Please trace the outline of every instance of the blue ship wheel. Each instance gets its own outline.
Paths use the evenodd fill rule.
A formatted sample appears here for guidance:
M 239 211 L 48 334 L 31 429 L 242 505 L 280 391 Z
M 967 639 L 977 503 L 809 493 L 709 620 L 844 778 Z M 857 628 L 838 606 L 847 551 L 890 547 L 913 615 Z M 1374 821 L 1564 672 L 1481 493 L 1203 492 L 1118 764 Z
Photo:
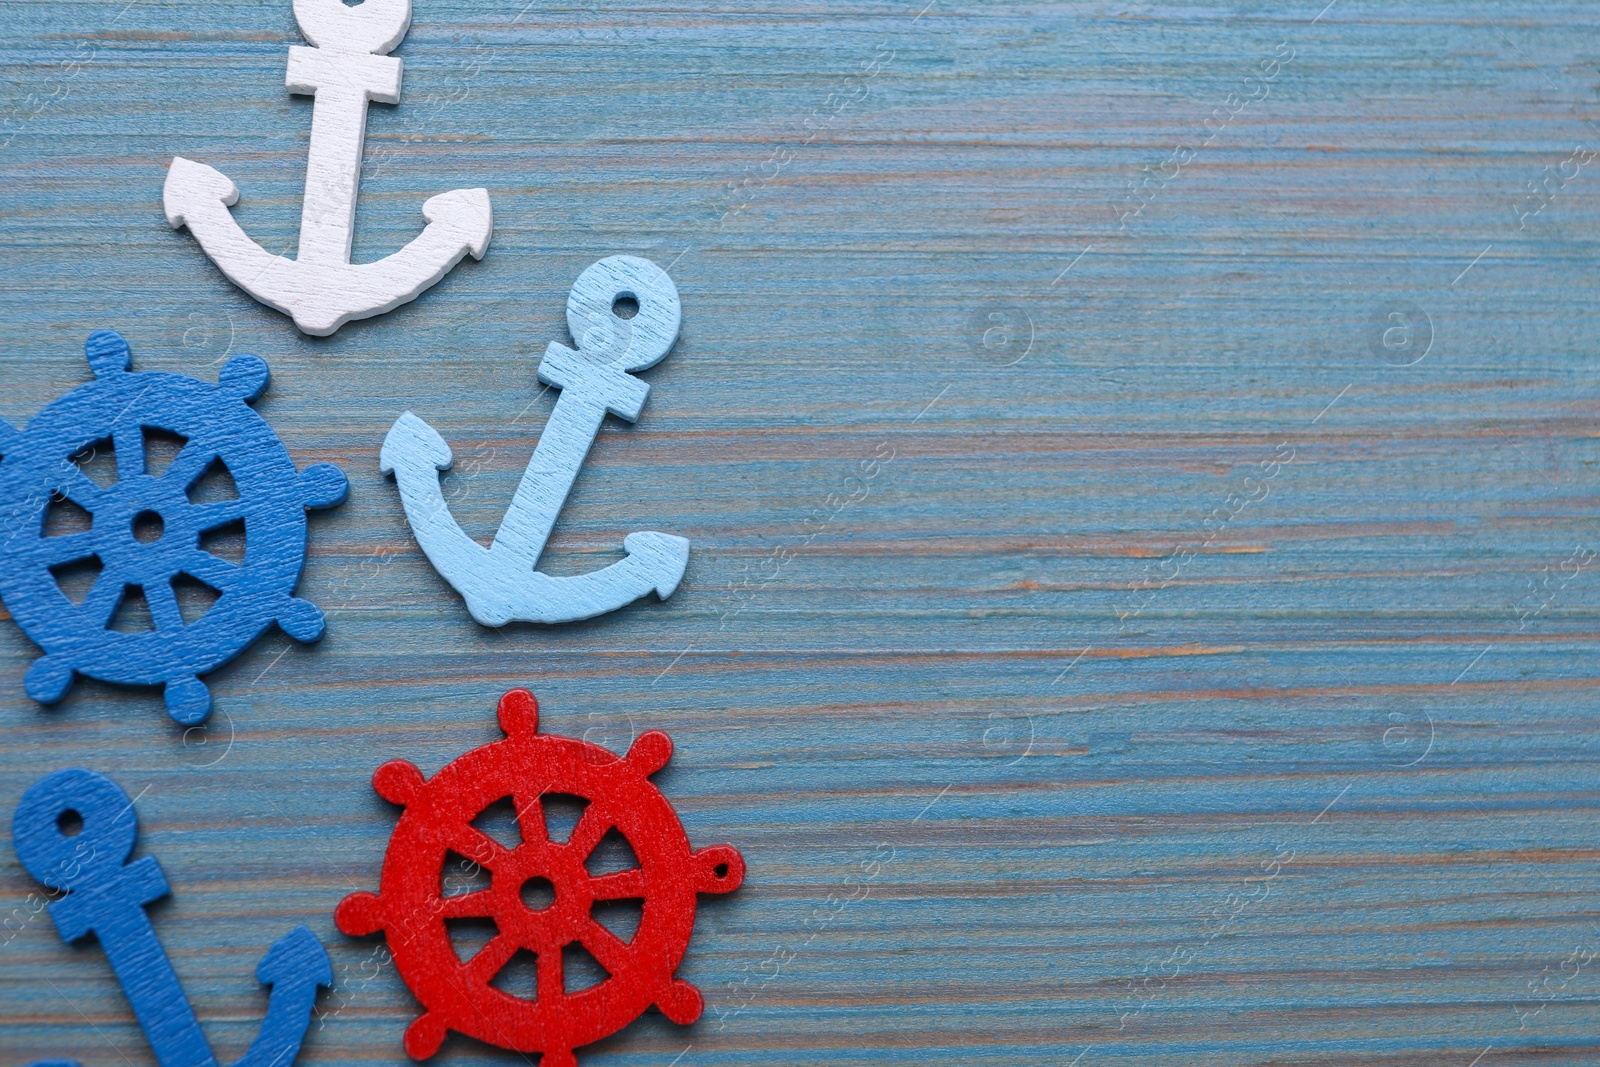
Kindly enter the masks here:
M 216 386 L 179 374 L 131 371 L 128 344 L 114 331 L 97 331 L 87 340 L 87 358 L 96 378 L 47 405 L 20 433 L 0 419 L 0 597 L 24 632 L 45 651 L 25 676 L 28 695 L 47 705 L 64 697 L 76 673 L 119 684 L 164 685 L 167 710 L 181 725 L 202 722 L 210 712 L 210 691 L 197 677 L 237 655 L 274 621 L 294 639 L 307 643 L 321 637 L 325 618 L 313 603 L 293 596 L 306 552 L 306 508 L 330 507 L 344 500 L 348 481 L 338 468 L 324 462 L 300 472 L 272 428 L 248 406 L 268 386 L 269 368 L 258 356 L 238 355 L 226 362 Z M 109 438 L 114 446 L 117 481 L 102 488 L 72 461 L 88 446 Z M 108 627 L 130 586 L 142 589 L 155 628 L 130 634 Z M 226 467 L 237 488 L 237 499 L 196 505 L 187 493 L 218 460 Z M 187 441 L 159 478 L 146 472 L 145 427 L 179 435 Z M 220 594 L 208 611 L 186 623 L 172 583 L 184 574 L 199 580 Z M 245 555 L 237 565 L 200 548 L 202 534 L 243 520 Z M 93 518 L 88 530 L 48 536 L 44 521 L 54 498 L 72 500 Z M 63 593 L 53 570 L 97 558 L 102 569 L 80 604 Z M 149 541 L 135 534 L 152 528 L 158 517 L 161 536 Z

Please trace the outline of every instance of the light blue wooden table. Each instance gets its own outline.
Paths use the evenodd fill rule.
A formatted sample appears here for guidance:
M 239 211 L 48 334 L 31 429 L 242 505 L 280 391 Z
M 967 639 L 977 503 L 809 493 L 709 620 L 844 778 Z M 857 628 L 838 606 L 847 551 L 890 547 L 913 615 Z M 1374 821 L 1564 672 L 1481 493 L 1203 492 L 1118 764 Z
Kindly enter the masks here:
M 685 1030 L 654 1014 L 581 1055 L 603 1065 L 1589 1064 L 1600 1058 L 1600 673 L 1600 452 L 1594 303 L 1600 171 L 1600 10 L 1583 3 L 1110 4 L 871 0 L 856 4 L 541 4 L 416 0 L 401 105 L 372 109 L 355 257 L 386 255 L 417 232 L 426 196 L 482 184 L 495 201 L 495 243 L 412 305 L 314 341 L 231 286 L 160 213 L 163 167 L 177 153 L 218 166 L 244 190 L 236 217 L 274 252 L 294 245 L 312 103 L 283 91 L 285 48 L 299 41 L 288 2 L 17 1 L 0 7 L 0 414 L 17 425 L 86 376 L 82 339 L 100 326 L 125 332 L 140 366 L 213 376 L 228 353 L 257 352 L 275 373 L 261 410 L 302 465 L 331 459 L 350 474 L 350 501 L 313 519 L 303 593 L 329 612 L 327 639 L 306 648 L 275 632 L 216 675 L 213 727 L 185 737 L 154 694 L 85 683 L 47 712 L 21 692 L 33 646 L 0 623 L 0 813 L 46 770 L 84 762 L 139 795 L 143 854 L 158 855 L 177 891 L 152 917 L 220 1057 L 241 1054 L 266 1004 L 251 968 L 273 938 L 304 921 L 329 945 L 337 978 L 302 1064 L 396 1063 L 415 1002 L 370 942 L 340 936 L 332 909 L 349 890 L 373 887 L 395 814 L 368 785 L 376 764 L 403 755 L 429 771 L 495 736 L 493 701 L 515 683 L 539 693 L 547 729 L 623 748 L 638 730 L 667 729 L 678 754 L 659 779 L 697 843 L 734 842 L 750 863 L 744 889 L 703 903 L 684 975 L 706 991 L 706 1018 Z M 553 400 L 533 375 L 579 270 L 613 252 L 669 264 L 684 301 L 684 329 L 637 427 L 606 426 L 552 541 L 549 569 L 573 574 L 615 559 L 629 530 L 675 531 L 695 546 L 681 591 L 582 625 L 482 629 L 417 551 L 376 451 L 391 420 L 411 407 L 456 446 L 453 508 L 475 536 L 493 533 Z M 70 1055 L 93 1067 L 152 1062 L 100 950 L 60 944 L 6 840 L 0 851 L 0 936 L 0 1062 Z M 512 1064 L 513 1055 L 453 1037 L 435 1062 Z

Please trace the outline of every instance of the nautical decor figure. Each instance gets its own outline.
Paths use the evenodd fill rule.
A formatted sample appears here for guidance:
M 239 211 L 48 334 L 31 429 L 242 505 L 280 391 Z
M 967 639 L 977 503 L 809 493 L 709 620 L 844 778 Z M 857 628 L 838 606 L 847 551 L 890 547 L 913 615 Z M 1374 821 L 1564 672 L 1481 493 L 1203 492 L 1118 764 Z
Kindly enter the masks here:
M 300 471 L 271 427 L 249 407 L 269 384 L 269 366 L 254 355 L 236 355 L 225 364 L 215 385 L 170 372 L 131 372 L 129 346 L 117 332 L 102 329 L 89 336 L 85 352 L 96 378 L 53 401 L 20 432 L 0 418 L 0 597 L 23 631 L 45 651 L 26 673 L 25 689 L 35 700 L 49 705 L 64 697 L 76 672 L 117 684 L 163 685 L 167 712 L 185 727 L 204 721 L 211 709 L 210 692 L 198 677 L 236 656 L 273 623 L 301 642 L 317 641 L 324 631 L 324 615 L 312 602 L 293 596 L 305 556 L 307 508 L 327 508 L 344 500 L 348 482 L 339 468 L 324 462 Z M 116 480 L 105 486 L 94 480 L 72 459 L 109 440 L 114 451 Z M 153 627 L 128 633 L 112 625 L 129 588 L 142 590 Z M 173 584 L 188 578 L 204 584 L 218 597 L 202 615 L 186 621 Z M 181 449 L 161 472 L 148 469 L 145 430 L 159 430 L 185 439 Z M 237 564 L 207 550 L 206 534 L 241 523 L 246 537 L 243 558 Z M 76 564 L 101 568 L 79 603 L 61 587 L 61 571 Z M 69 503 L 87 513 L 88 529 L 62 533 L 52 525 L 52 511 Z M 233 499 L 207 500 L 195 493 L 220 466 L 238 493 Z
M 637 419 L 651 388 L 631 374 L 663 360 L 677 338 L 681 315 L 678 293 L 669 276 L 649 260 L 631 256 L 612 256 L 585 269 L 570 290 L 566 315 L 577 350 L 551 342 L 538 368 L 538 379 L 562 391 L 491 546 L 487 549 L 467 535 L 452 516 L 441 489 L 438 474 L 452 465 L 452 450 L 431 426 L 407 410 L 387 433 L 380 455 L 381 470 L 394 474 L 406 515 L 420 546 L 443 578 L 462 594 L 471 616 L 484 625 L 499 626 L 511 621 L 561 623 L 593 617 L 620 608 L 654 589 L 663 600 L 675 591 L 687 564 L 689 542 L 682 537 L 656 532 L 634 532 L 623 539 L 627 558 L 592 573 L 557 578 L 535 570 L 552 527 L 608 411 L 631 422 Z M 637 303 L 637 314 L 624 319 L 615 312 L 623 299 Z
M 696 986 L 674 975 L 689 945 L 699 894 L 723 894 L 739 888 L 746 870 L 742 855 L 729 844 L 693 849 L 673 808 L 649 778 L 668 763 L 674 746 L 666 733 L 652 730 L 637 737 L 625 758 L 585 741 L 538 733 L 538 703 L 526 689 L 512 689 L 499 700 L 498 719 L 508 737 L 462 755 L 428 779 L 409 761 L 395 759 L 377 768 L 372 784 L 384 799 L 405 806 L 384 858 L 379 893 L 357 892 L 343 899 L 334 918 L 342 932 L 356 937 L 383 931 L 399 974 L 425 1009 L 406 1030 L 403 1047 L 415 1060 L 432 1057 L 450 1029 L 523 1054 L 541 1053 L 540 1067 L 576 1067 L 575 1049 L 617 1033 L 655 1003 L 670 1020 L 683 1025 L 699 1019 L 705 1003 Z M 497 933 L 465 962 L 452 945 L 447 919 L 491 919 Z M 462 858 L 489 872 L 487 888 L 447 894 L 442 879 L 447 861 Z M 544 801 L 553 794 L 587 804 L 564 840 L 549 833 Z M 580 944 L 607 974 L 599 983 L 578 989 L 565 970 L 564 949 Z M 506 797 L 513 803 L 518 841 L 514 845 L 477 827 L 480 814 Z M 533 954 L 533 997 L 517 996 L 495 978 L 519 953 Z M 595 905 L 627 900 L 641 902 L 637 927 L 624 936 L 594 914 Z M 596 848 L 613 830 L 624 839 L 637 863 L 619 870 L 597 870 Z
M 144 908 L 170 892 L 158 860 L 148 856 L 128 864 L 138 830 L 132 799 L 110 778 L 88 769 L 60 770 L 35 783 L 24 795 L 13 818 L 13 843 L 22 865 L 43 885 L 66 894 L 49 905 L 49 913 L 63 941 L 70 943 L 92 934 L 98 939 L 161 1067 L 217 1067 L 217 1062 Z M 271 987 L 265 1018 L 251 1047 L 232 1067 L 290 1067 L 298 1055 L 319 987 L 333 984 L 328 955 L 314 934 L 302 924 L 280 939 L 263 956 L 256 969 L 257 980 Z M 78 1067 L 74 1061 L 54 1060 L 37 1063 L 33 1067 Z
M 410 24 L 410 0 L 366 0 L 353 8 L 340 0 L 294 0 L 294 14 L 310 47 L 290 47 L 286 84 L 289 92 L 315 96 L 297 259 L 274 256 L 245 234 L 228 209 L 241 195 L 235 183 L 214 168 L 182 157 L 174 157 L 162 192 L 167 220 L 175 228 L 187 226 L 204 251 L 231 281 L 260 301 L 291 316 L 303 333 L 328 336 L 351 320 L 379 315 L 411 300 L 443 278 L 467 253 L 481 260 L 492 236 L 492 212 L 486 189 L 455 189 L 428 199 L 422 207 L 427 228 L 400 251 L 374 263 L 349 263 L 369 101 L 397 104 L 401 93 L 402 61 L 387 55 L 404 37 Z

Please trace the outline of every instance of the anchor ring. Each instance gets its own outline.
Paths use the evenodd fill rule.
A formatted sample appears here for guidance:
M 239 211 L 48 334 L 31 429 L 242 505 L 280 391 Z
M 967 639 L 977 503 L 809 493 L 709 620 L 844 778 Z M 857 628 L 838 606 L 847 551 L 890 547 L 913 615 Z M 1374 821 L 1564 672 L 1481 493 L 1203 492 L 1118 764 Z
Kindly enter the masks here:
M 353 8 L 339 0 L 294 0 L 293 9 L 302 34 L 313 46 L 339 51 L 386 55 L 396 47 L 408 32 L 411 16 L 411 0 L 366 0 Z
M 627 255 L 616 255 L 597 261 L 580 274 L 570 290 L 566 312 L 569 330 L 584 358 L 629 372 L 646 369 L 663 360 L 678 336 L 681 323 L 681 302 L 675 285 L 665 271 L 648 259 Z M 638 313 L 627 320 L 614 313 L 617 302 L 628 297 L 638 303 Z

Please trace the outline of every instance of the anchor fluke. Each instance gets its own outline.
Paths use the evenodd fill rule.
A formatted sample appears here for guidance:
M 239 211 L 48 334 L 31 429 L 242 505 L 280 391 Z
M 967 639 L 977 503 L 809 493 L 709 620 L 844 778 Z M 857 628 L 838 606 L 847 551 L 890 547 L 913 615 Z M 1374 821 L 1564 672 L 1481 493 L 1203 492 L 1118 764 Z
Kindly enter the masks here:
M 174 229 L 189 224 L 189 215 L 203 213 L 197 210 L 216 201 L 228 208 L 236 204 L 240 195 L 237 185 L 225 175 L 208 165 L 179 156 L 173 158 L 163 190 L 163 207 L 168 222 Z
M 319 987 L 331 987 L 333 979 L 330 962 L 325 949 L 308 927 L 301 925 L 275 942 L 259 962 L 255 972 L 258 980 L 271 988 L 267 1012 L 257 1037 L 245 1054 L 232 1067 L 278 1067 L 294 1063 L 310 1020 Z
M 438 281 L 468 254 L 481 260 L 492 237 L 492 209 L 486 189 L 458 189 L 437 195 L 424 203 L 425 230 L 398 252 L 374 263 L 320 262 L 271 255 L 243 231 L 228 209 L 240 199 L 237 185 L 213 167 L 176 156 L 169 170 L 162 195 L 166 217 L 174 228 L 186 227 L 229 280 L 262 302 L 290 316 L 302 331 L 313 336 L 329 336 L 349 321 L 381 314 L 412 300 Z
M 453 454 L 448 444 L 435 429 L 408 409 L 394 423 L 386 436 L 380 451 L 380 472 L 386 474 L 395 472 L 397 464 L 413 462 L 420 458 L 439 471 L 449 470 L 453 463 Z
M 492 208 L 486 189 L 454 189 L 432 197 L 423 204 L 423 216 L 430 226 L 437 225 L 443 230 L 444 247 L 462 246 L 475 260 L 482 260 L 492 236 Z M 448 266 L 439 276 L 448 271 Z
M 686 570 L 689 553 L 689 540 L 680 536 L 650 531 L 631 533 L 624 538 L 624 547 L 630 558 L 638 560 L 644 573 L 652 577 L 654 582 L 653 589 L 662 600 L 668 599 L 674 593 Z
M 446 441 L 426 422 L 408 410 L 391 426 L 380 451 L 380 471 L 395 476 L 408 519 L 419 545 L 438 571 L 461 593 L 474 620 L 497 628 L 515 620 L 553 624 L 589 618 L 619 608 L 654 590 L 662 600 L 672 596 L 688 565 L 689 541 L 683 537 L 652 531 L 633 532 L 624 538 L 625 559 L 589 574 L 556 578 L 532 569 L 501 539 L 488 549 L 467 535 L 450 513 L 438 476 L 451 467 L 453 455 Z

